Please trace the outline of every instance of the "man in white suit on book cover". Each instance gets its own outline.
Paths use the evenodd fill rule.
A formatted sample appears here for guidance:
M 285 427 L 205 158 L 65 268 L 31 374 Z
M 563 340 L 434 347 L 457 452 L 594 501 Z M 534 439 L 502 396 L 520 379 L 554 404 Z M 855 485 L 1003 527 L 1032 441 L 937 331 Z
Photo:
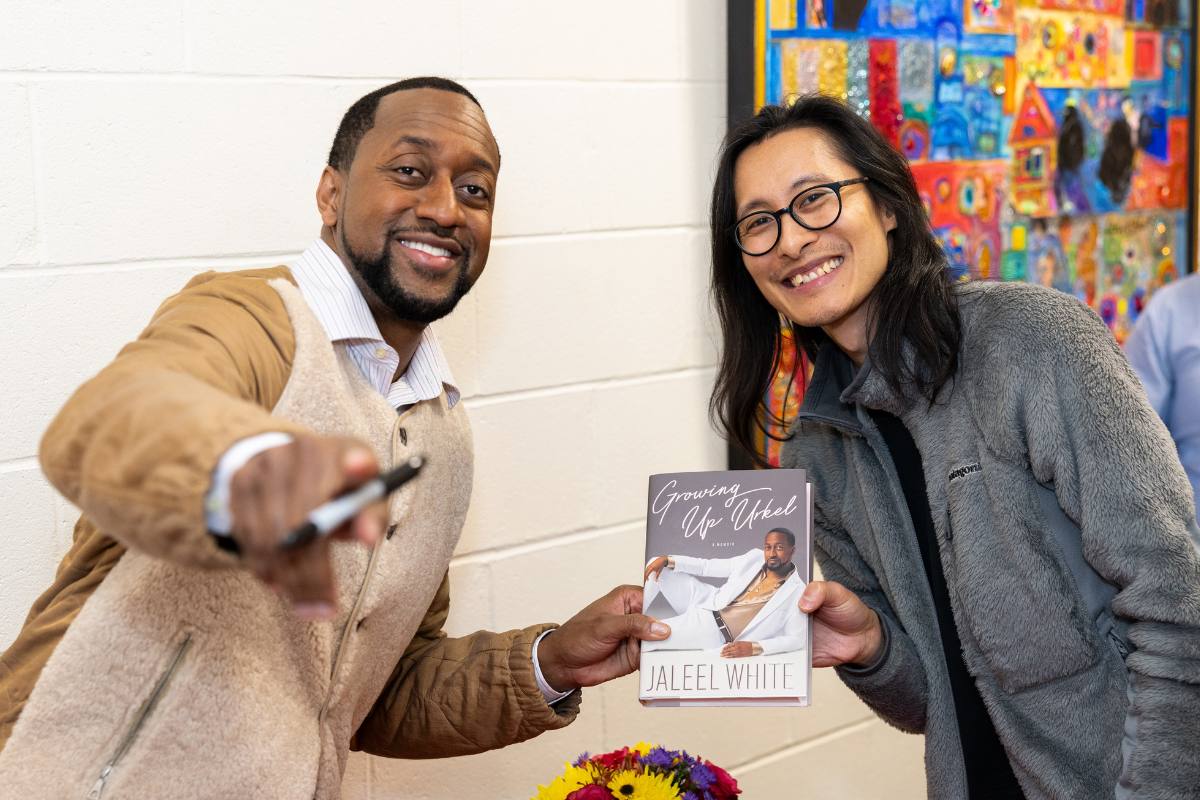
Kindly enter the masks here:
M 731 558 L 698 558 L 679 555 L 659 556 L 648 562 L 645 573 L 644 608 L 661 596 L 678 616 L 662 619 L 673 631 L 667 640 L 641 643 L 643 651 L 664 650 L 708 650 L 720 648 L 722 656 L 730 658 L 787 652 L 804 648 L 807 636 L 804 620 L 796 605 L 805 585 L 792 560 L 795 549 L 795 535 L 787 529 L 777 528 L 767 532 L 762 549 L 756 548 Z M 699 578 L 724 578 L 723 584 L 714 585 Z

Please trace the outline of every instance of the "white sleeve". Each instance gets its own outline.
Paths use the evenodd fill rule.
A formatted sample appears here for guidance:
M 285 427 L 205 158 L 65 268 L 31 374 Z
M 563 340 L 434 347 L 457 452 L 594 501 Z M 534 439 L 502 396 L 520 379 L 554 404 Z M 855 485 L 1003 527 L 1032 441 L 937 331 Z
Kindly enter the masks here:
M 232 529 L 232 519 L 229 507 L 230 493 L 230 485 L 234 474 L 255 456 L 268 449 L 288 444 L 292 441 L 292 436 L 282 432 L 266 432 L 238 440 L 221 456 L 214 471 L 211 486 L 205 497 L 205 514 L 207 527 L 214 535 L 228 537 Z
M 560 692 L 549 685 L 541 671 L 538 656 L 538 648 L 540 641 L 556 629 L 552 628 L 543 632 L 534 641 L 531 654 L 536 682 L 544 698 L 549 705 L 553 705 L 571 694 L 573 691 Z
M 734 557 L 726 558 L 700 558 L 675 555 L 671 556 L 675 564 L 674 569 L 678 572 L 704 577 L 728 577 L 734 573 L 740 564 L 746 561 L 763 561 L 763 550 L 755 549 Z

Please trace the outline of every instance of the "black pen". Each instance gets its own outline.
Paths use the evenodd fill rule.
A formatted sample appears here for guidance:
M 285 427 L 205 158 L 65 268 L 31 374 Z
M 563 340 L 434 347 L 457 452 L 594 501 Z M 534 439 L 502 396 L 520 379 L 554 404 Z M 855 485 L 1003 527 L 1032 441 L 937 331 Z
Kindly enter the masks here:
M 301 547 L 318 538 L 327 536 L 372 503 L 385 497 L 416 476 L 425 462 L 421 456 L 413 456 L 402 465 L 375 478 L 351 492 L 335 498 L 317 507 L 310 512 L 305 523 L 288 534 L 281 543 L 281 550 L 291 550 Z

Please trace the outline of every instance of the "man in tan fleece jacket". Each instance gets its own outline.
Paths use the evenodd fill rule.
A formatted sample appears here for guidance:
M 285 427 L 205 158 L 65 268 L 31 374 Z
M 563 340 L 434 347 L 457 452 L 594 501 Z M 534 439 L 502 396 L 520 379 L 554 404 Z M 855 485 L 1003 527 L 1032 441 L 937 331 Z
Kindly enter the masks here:
M 199 276 L 163 304 L 143 334 L 71 398 L 42 439 L 41 463 L 52 483 L 82 510 L 73 546 L 0 663 L 0 784 L 8 797 L 336 798 L 350 748 L 401 758 L 460 755 L 501 747 L 565 725 L 578 714 L 580 689 L 635 670 L 640 639 L 665 639 L 670 629 L 641 614 L 641 589 L 619 586 L 563 624 L 450 639 L 441 631 L 449 607 L 447 568 L 469 503 L 472 464 L 469 428 L 452 378 L 427 323 L 448 313 L 479 277 L 487 259 L 500 155 L 481 107 L 467 89 L 444 79 L 418 77 L 370 93 L 352 106 L 341 123 L 317 191 L 321 237 L 289 267 Z M 325 538 L 291 552 L 279 542 L 312 508 L 416 454 L 429 457 L 421 476 Z

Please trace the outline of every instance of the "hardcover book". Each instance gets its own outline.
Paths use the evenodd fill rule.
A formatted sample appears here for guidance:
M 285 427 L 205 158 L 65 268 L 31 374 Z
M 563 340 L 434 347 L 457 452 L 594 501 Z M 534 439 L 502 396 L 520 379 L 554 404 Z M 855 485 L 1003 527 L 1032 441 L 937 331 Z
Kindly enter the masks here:
M 811 631 L 808 616 L 797 609 L 799 598 L 812 575 L 811 490 L 804 470 L 780 469 L 675 473 L 652 475 L 649 482 L 643 611 L 671 626 L 669 639 L 641 644 L 640 701 L 651 706 L 809 705 L 811 678 Z

